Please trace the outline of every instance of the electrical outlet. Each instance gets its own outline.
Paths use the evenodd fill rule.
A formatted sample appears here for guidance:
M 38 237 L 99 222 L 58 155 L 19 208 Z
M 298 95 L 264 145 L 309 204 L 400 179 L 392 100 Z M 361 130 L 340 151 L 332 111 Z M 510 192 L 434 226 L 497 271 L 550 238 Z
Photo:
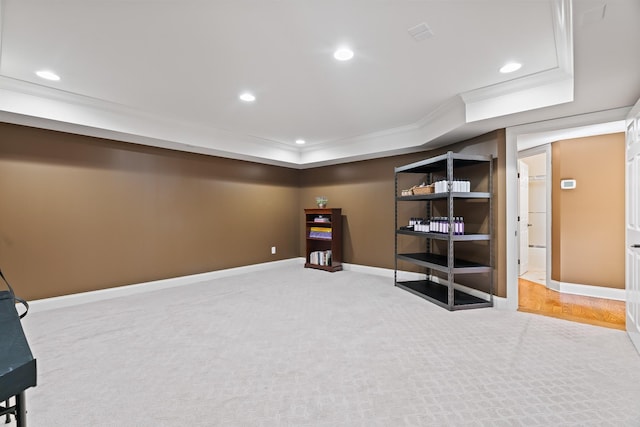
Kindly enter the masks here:
M 271 254 L 276 254 L 276 248 L 277 247 L 273 246 L 271 248 Z

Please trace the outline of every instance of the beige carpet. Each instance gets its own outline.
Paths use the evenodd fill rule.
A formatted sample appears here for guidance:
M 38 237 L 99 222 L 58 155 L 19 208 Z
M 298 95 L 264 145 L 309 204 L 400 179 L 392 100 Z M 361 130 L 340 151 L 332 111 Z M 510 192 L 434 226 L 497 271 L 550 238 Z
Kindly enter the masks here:
M 522 313 L 485 309 L 451 313 L 392 285 L 391 279 L 347 271 L 334 273 L 286 266 L 188 286 L 30 314 L 23 323 L 39 368 L 39 386 L 27 392 L 29 427 L 146 426 L 552 426 L 640 426 L 640 358 L 624 332 Z

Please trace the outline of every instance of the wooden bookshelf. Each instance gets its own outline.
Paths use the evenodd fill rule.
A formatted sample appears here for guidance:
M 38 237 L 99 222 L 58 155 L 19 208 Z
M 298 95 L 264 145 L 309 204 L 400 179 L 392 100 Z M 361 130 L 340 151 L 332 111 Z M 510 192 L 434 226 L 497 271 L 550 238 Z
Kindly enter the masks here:
M 305 219 L 306 247 L 306 255 L 305 268 L 313 268 L 333 272 L 342 270 L 342 221 L 341 208 L 316 208 L 314 209 L 304 209 Z M 330 261 L 326 265 L 322 265 L 313 253 L 321 252 L 326 255 L 329 250 L 331 254 Z

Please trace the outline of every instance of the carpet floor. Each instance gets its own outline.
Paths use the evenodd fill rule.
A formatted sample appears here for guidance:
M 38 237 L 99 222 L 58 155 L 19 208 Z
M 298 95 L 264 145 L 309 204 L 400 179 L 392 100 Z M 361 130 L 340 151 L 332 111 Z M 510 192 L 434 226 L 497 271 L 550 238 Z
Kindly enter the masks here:
M 348 271 L 333 273 L 288 266 L 213 280 L 197 284 L 28 314 L 23 324 L 33 352 L 38 361 L 38 386 L 27 392 L 29 427 L 150 426 L 552 426 L 640 426 L 640 358 L 625 332 L 519 312 L 489 309 L 449 312 L 396 287 L 391 279 Z

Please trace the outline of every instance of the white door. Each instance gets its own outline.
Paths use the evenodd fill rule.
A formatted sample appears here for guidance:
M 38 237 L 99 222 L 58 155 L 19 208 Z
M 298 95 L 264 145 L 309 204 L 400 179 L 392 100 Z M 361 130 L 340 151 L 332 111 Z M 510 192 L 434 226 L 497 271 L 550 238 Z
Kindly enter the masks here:
M 626 230 L 626 273 L 625 278 L 627 314 L 626 325 L 628 333 L 640 353 L 640 102 L 639 100 L 627 118 L 626 141 Z
M 523 275 L 528 271 L 529 257 L 529 233 L 528 229 L 529 225 L 529 166 L 521 160 L 518 160 L 519 182 L 519 275 Z

